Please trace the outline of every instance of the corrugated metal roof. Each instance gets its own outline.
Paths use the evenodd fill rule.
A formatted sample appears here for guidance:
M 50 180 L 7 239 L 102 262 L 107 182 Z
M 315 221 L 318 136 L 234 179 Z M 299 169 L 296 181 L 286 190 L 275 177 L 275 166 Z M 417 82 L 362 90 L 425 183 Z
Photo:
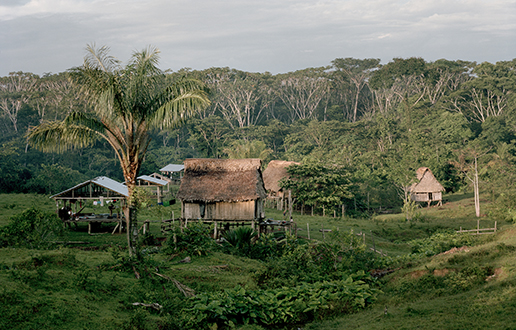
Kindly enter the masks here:
M 142 176 L 137 177 L 137 179 L 147 181 L 153 183 L 157 185 L 163 186 L 167 185 L 168 182 L 163 180 L 146 175 L 142 175 Z
M 184 165 L 174 164 L 169 164 L 164 167 L 160 169 L 160 172 L 179 172 L 183 170 L 184 170 Z
M 125 185 L 107 177 L 103 176 L 100 176 L 93 179 L 79 184 L 73 187 L 50 197 L 51 198 L 59 197 L 60 196 L 65 195 L 70 192 L 90 184 L 94 184 L 114 192 L 123 196 L 128 197 L 128 189 Z

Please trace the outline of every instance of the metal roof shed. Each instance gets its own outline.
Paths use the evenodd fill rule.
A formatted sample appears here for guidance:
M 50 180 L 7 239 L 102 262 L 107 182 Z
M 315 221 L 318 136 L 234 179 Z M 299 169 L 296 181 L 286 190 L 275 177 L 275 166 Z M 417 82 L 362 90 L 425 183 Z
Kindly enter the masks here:
M 184 170 L 184 165 L 176 164 L 169 164 L 164 167 L 160 169 L 160 172 L 167 172 L 165 173 L 172 172 L 180 172 Z
M 169 164 L 159 170 L 165 175 L 168 175 L 170 179 L 172 184 L 176 184 L 174 185 L 180 184 L 183 174 L 185 166 L 184 165 L 176 164 Z
M 82 206 L 82 200 L 92 200 L 90 199 L 100 200 L 101 205 L 104 205 L 104 200 L 111 201 L 116 201 L 120 200 L 122 204 L 128 196 L 128 188 L 123 184 L 104 176 L 100 176 L 90 180 L 86 181 L 64 191 L 49 197 L 56 200 L 56 206 L 59 208 L 57 201 L 61 199 L 64 203 L 64 207 L 58 210 L 59 217 L 66 223 L 88 222 L 88 233 L 91 233 L 91 223 L 114 222 L 118 222 L 117 227 L 121 229 L 121 218 L 118 213 L 115 217 L 112 213 L 113 209 L 110 208 L 110 214 L 104 214 L 98 215 L 90 214 L 86 215 L 81 213 L 86 205 Z M 72 212 L 72 204 L 73 204 L 76 211 Z M 68 207 L 66 204 L 67 200 L 69 203 Z M 79 203 L 79 211 L 77 209 Z
M 128 188 L 123 184 L 104 176 L 100 176 L 90 180 L 86 181 L 64 191 L 49 197 L 56 200 L 60 199 L 64 200 L 77 199 L 100 199 L 104 198 L 115 199 L 124 199 L 128 197 Z
M 168 182 L 167 181 L 156 178 L 147 175 L 144 175 L 137 177 L 138 186 L 156 187 L 156 191 L 157 199 L 158 203 L 161 203 L 162 189 L 162 187 L 167 186 L 168 186 Z M 144 184 L 141 183 L 144 182 Z

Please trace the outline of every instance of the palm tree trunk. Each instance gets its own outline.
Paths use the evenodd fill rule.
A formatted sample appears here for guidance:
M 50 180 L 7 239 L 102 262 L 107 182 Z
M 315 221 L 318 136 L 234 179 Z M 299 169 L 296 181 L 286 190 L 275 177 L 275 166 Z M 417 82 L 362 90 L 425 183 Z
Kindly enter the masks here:
M 126 184 L 128 188 L 128 199 L 126 207 L 124 211 L 126 219 L 127 237 L 128 247 L 128 251 L 131 256 L 137 252 L 138 228 L 137 216 L 138 206 L 138 202 L 134 195 L 136 183 L 136 173 L 133 167 L 130 166 L 129 174 L 125 176 L 126 180 Z
M 130 202 L 125 206 L 124 212 L 126 220 L 127 236 L 128 247 L 128 251 L 131 256 L 136 253 L 138 233 L 137 222 L 137 207 Z

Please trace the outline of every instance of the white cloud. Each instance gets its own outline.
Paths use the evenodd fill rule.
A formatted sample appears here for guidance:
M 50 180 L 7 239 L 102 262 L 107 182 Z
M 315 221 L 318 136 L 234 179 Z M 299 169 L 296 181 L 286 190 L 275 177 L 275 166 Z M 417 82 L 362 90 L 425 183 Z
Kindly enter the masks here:
M 153 44 L 162 50 L 162 67 L 176 70 L 182 67 L 201 69 L 213 66 L 228 66 L 243 70 L 281 72 L 315 66 L 328 65 L 335 57 L 381 58 L 384 63 L 395 57 L 421 56 L 427 60 L 442 58 L 487 61 L 509 60 L 516 55 L 516 22 L 516 4 L 510 0 L 431 0 L 264 0 L 259 2 L 248 0 L 122 0 L 115 1 L 95 0 L 3 0 L 0 11 L 0 76 L 14 70 L 32 71 L 37 73 L 62 71 L 81 63 L 84 49 L 87 43 L 111 46 L 113 54 L 125 61 L 134 50 Z M 481 41 L 482 47 L 475 46 Z

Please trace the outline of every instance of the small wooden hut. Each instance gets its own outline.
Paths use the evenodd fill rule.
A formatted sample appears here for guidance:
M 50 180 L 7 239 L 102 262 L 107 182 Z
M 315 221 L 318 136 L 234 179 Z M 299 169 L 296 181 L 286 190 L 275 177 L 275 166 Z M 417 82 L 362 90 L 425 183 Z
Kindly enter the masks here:
M 272 202 L 276 204 L 278 209 L 283 209 L 284 200 L 289 197 L 289 191 L 285 191 L 280 187 L 279 182 L 285 178 L 289 178 L 289 175 L 287 171 L 287 167 L 291 165 L 299 165 L 300 163 L 291 161 L 273 160 L 269 162 L 267 167 L 263 173 L 263 177 L 265 188 L 268 194 L 267 199 Z
M 185 171 L 177 196 L 182 205 L 181 216 L 183 220 L 201 220 L 205 222 L 214 222 L 217 229 L 217 222 L 251 222 L 254 228 L 255 222 L 265 218 L 263 204 L 266 194 L 262 177 L 260 159 L 185 159 Z M 218 234 L 215 229 L 215 237 Z
M 418 182 L 417 182 L 410 186 L 409 190 L 411 199 L 417 202 L 427 202 L 429 207 L 433 201 L 437 201 L 438 205 L 442 205 L 442 192 L 445 191 L 444 187 L 440 184 L 434 176 L 430 169 L 426 167 L 420 167 L 416 172 Z

